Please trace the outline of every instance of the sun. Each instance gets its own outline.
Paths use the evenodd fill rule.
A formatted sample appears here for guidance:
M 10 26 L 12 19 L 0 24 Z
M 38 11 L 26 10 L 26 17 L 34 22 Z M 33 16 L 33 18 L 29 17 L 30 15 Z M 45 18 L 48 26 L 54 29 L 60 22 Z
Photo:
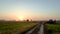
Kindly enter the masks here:
M 25 19 L 23 18 L 25 17 L 21 16 L 20 15 L 19 20 L 23 21 Z

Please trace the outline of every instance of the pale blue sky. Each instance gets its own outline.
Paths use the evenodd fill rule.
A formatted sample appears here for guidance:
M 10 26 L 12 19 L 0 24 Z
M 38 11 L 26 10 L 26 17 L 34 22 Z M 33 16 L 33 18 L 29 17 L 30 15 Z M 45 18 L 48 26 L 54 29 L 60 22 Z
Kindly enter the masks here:
M 0 18 L 7 19 L 12 18 L 10 19 L 16 19 L 16 17 L 23 16 L 27 18 L 27 16 L 30 20 L 30 18 L 33 19 L 39 20 L 43 19 L 41 20 L 48 19 L 60 19 L 60 0 L 0 0 Z M 13 15 L 13 18 L 12 17 Z

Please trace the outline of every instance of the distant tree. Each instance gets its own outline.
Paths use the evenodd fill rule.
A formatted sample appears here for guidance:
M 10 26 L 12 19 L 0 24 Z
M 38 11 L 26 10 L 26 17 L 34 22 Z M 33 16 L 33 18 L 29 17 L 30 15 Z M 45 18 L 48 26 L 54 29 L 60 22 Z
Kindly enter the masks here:
M 56 24 L 56 20 L 54 20 L 54 24 Z
M 32 19 L 31 20 L 32 22 Z
M 54 23 L 52 19 L 50 19 L 49 22 L 51 24 L 53 24 Z
M 30 19 L 25 20 L 28 22 L 29 20 Z
M 51 20 L 47 21 L 47 23 L 52 24 L 56 24 L 56 20 L 49 19 Z

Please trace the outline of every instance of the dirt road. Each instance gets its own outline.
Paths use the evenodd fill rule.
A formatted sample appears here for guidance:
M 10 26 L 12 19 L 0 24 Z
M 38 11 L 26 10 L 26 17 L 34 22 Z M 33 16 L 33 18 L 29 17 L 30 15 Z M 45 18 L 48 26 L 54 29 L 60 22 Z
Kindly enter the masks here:
M 44 34 L 44 27 L 43 23 L 39 23 L 38 25 L 33 28 L 29 31 L 24 34 Z

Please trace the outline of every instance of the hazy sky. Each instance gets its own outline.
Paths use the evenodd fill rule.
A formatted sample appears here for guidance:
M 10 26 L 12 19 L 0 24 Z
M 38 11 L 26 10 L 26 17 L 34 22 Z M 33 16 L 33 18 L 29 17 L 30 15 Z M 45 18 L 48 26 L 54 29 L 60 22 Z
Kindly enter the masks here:
M 16 20 L 20 18 L 21 17 L 22 18 L 23 17 L 25 19 L 31 19 L 36 20 L 40 20 L 53 19 L 60 19 L 60 0 L 0 0 L 0 19 L 16 19 Z

